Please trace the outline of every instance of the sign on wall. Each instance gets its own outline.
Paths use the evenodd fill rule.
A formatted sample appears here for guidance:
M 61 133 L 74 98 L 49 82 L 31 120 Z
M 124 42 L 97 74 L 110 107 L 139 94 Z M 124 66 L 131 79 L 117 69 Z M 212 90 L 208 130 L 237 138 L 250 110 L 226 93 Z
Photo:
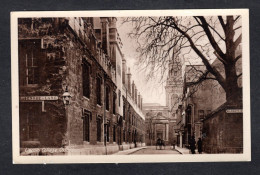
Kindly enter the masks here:
M 39 101 L 54 100 L 58 100 L 58 96 L 20 96 L 20 101 Z
M 243 113 L 243 110 L 241 109 L 228 109 L 227 108 L 226 113 Z

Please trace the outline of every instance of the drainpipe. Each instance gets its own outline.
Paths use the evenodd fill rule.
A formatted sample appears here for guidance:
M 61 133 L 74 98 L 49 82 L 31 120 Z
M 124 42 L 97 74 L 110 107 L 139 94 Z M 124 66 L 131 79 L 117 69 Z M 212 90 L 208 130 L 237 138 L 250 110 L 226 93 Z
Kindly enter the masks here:
M 104 101 L 103 105 L 104 111 L 104 115 L 103 119 L 104 127 L 103 125 L 104 131 L 103 130 L 104 135 L 104 139 L 105 151 L 106 156 L 107 154 L 107 142 L 106 144 L 107 136 L 107 132 L 106 134 L 107 130 L 106 117 L 106 83 L 105 85 L 106 81 L 106 73 L 104 73 L 104 99 L 103 97 Z

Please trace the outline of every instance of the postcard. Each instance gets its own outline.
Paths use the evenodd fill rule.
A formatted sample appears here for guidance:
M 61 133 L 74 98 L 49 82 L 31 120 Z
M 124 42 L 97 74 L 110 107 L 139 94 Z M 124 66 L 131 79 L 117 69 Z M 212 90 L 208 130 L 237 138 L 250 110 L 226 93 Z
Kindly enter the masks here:
M 88 163 L 134 163 L 157 162 L 205 162 L 228 161 L 251 161 L 250 119 L 249 16 L 248 9 L 206 9 L 204 10 L 128 10 L 106 11 L 41 11 L 11 12 L 11 51 L 12 85 L 12 114 L 13 164 Z

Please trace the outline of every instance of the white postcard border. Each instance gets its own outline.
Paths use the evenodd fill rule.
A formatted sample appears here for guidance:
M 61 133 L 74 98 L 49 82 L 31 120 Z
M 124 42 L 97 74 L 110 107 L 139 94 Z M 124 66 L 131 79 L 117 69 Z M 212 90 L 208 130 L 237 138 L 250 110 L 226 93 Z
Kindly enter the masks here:
M 13 159 L 14 164 L 38 164 L 74 163 L 134 163 L 157 162 L 203 162 L 242 161 L 251 161 L 251 140 L 250 117 L 250 70 L 249 47 L 249 9 L 198 9 L 196 10 L 121 10 L 113 11 L 115 10 L 93 11 L 44 11 L 22 12 L 11 12 L 11 55 L 12 99 L 12 137 Z M 19 142 L 19 106 L 18 61 L 18 26 L 17 19 L 21 17 L 88 17 L 113 16 L 117 17 L 134 16 L 156 16 L 183 16 L 206 15 L 210 16 L 223 15 L 242 15 L 242 23 L 243 45 L 242 47 L 243 57 L 242 63 L 243 77 L 243 140 L 244 146 L 242 154 L 226 154 L 178 155 L 103 155 L 69 156 L 20 156 L 19 149 L 20 149 Z

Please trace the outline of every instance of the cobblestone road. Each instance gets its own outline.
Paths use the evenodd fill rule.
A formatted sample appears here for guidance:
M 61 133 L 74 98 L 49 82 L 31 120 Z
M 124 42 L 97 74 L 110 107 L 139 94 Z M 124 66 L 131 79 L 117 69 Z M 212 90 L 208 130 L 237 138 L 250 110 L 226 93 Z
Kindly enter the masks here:
M 170 147 L 166 147 L 165 149 L 161 149 L 161 151 L 158 147 L 157 151 L 155 146 L 149 146 L 145 149 L 142 149 L 131 154 L 131 155 L 144 154 L 180 154 L 178 151 L 170 149 Z

